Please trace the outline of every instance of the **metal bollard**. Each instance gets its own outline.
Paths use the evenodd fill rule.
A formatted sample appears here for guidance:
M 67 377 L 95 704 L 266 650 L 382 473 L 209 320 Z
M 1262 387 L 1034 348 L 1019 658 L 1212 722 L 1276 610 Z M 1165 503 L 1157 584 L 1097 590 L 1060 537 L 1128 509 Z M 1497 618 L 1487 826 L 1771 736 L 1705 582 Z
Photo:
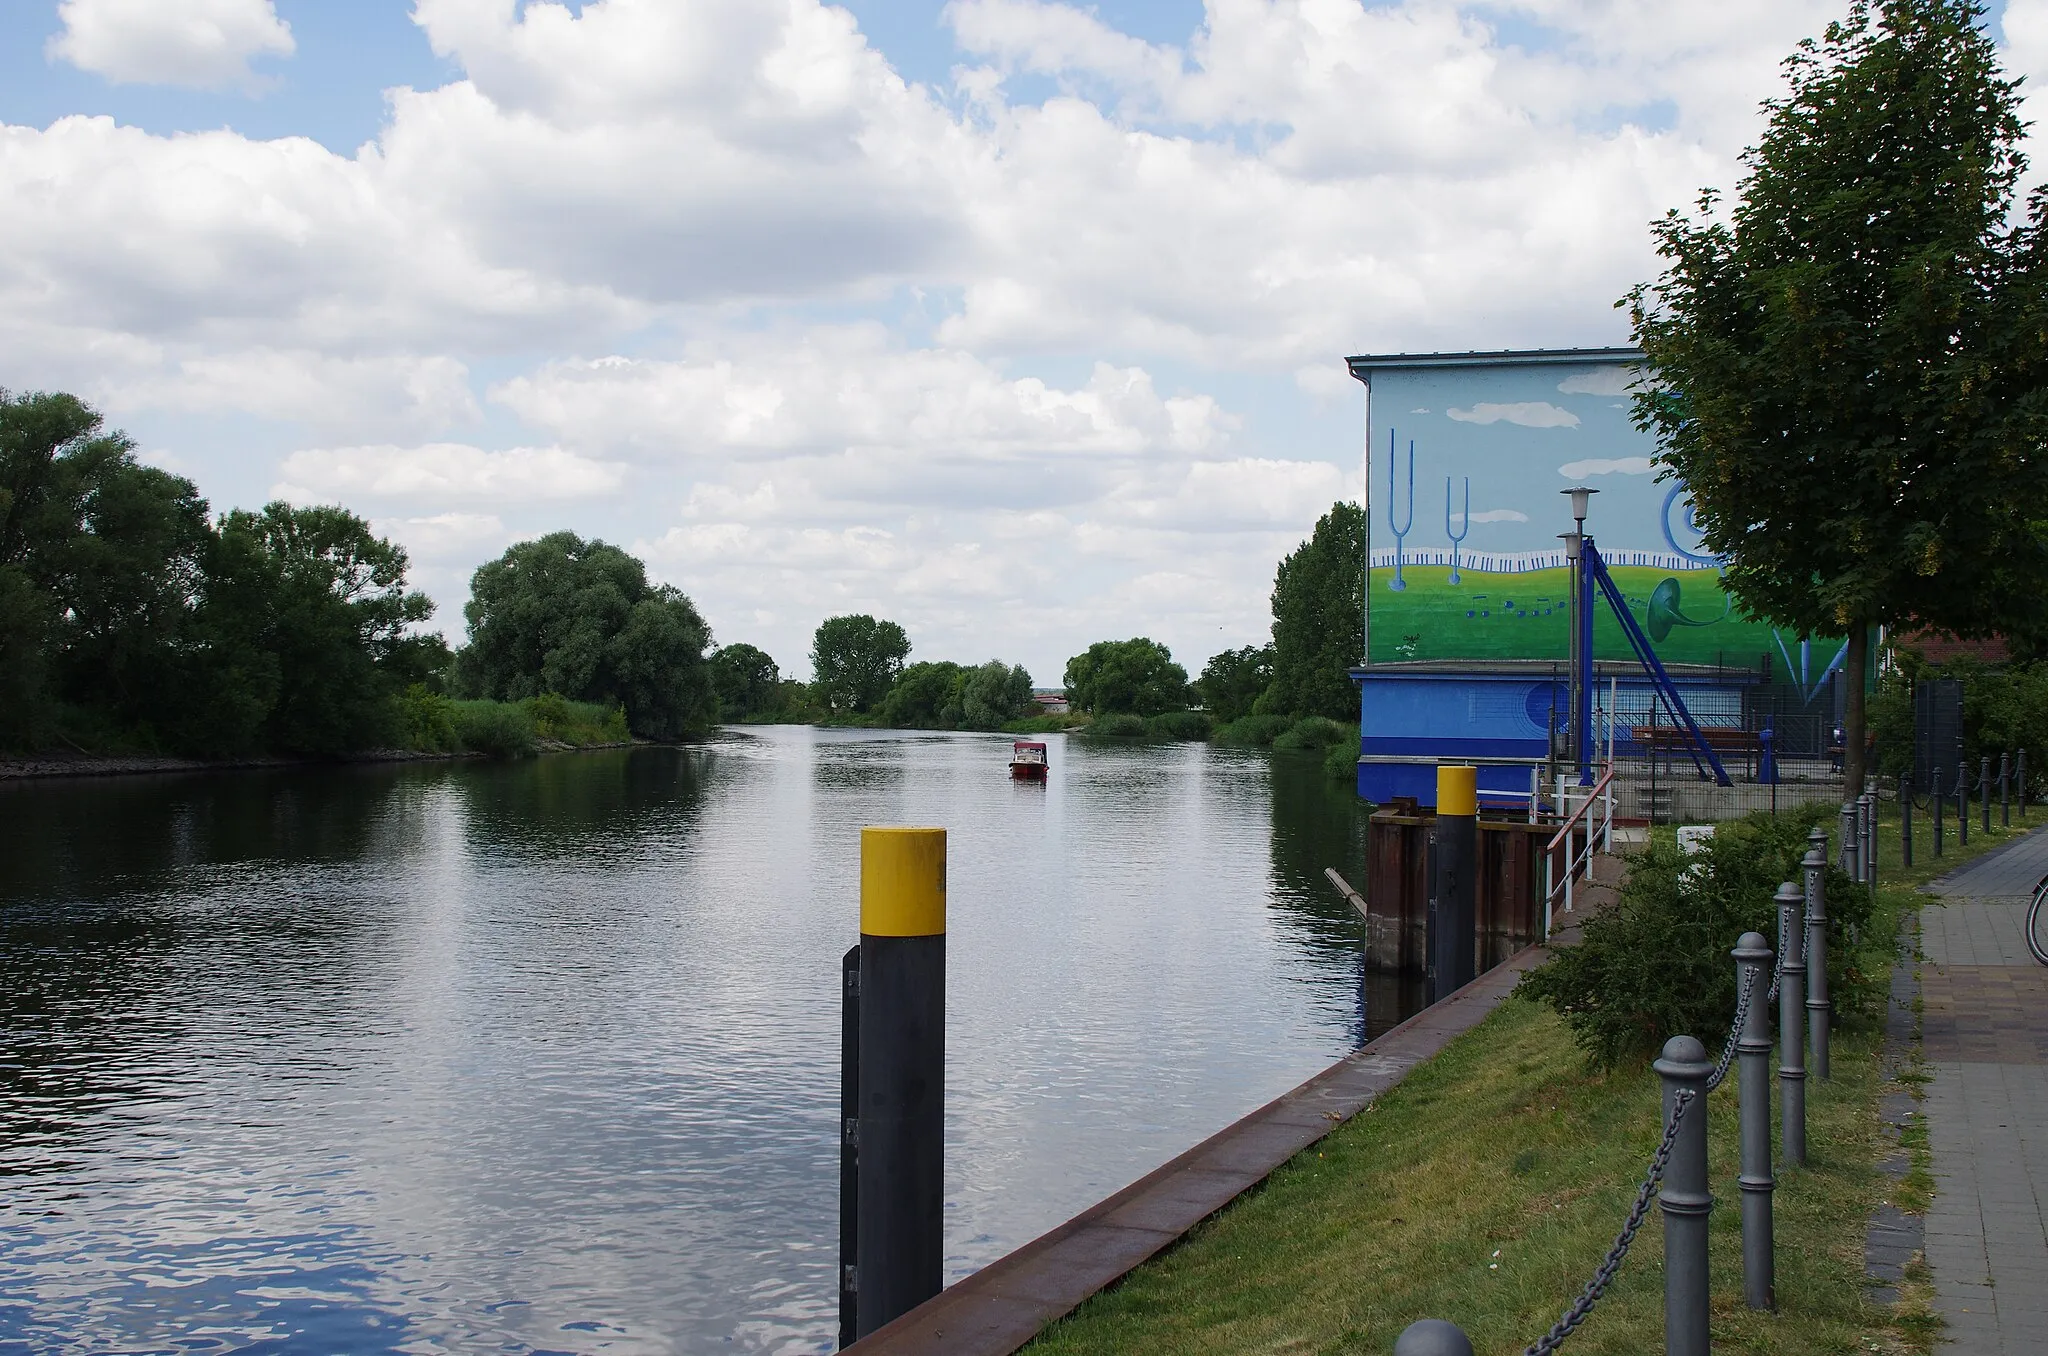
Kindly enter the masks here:
M 1840 813 L 1839 850 L 1839 866 L 1853 879 L 1861 880 L 1859 863 L 1860 829 L 1860 814 L 1857 802 L 1852 801 L 1843 803 Z
M 839 1321 L 838 1346 L 844 1349 L 859 1337 L 857 1304 L 858 1236 L 859 1042 L 860 948 L 857 944 L 842 957 L 841 1157 L 839 1236 Z
M 1866 791 L 1859 801 L 1859 880 L 1866 885 L 1875 885 L 1875 861 L 1877 803 L 1874 791 Z
M 1654 1066 L 1663 1081 L 1664 1124 L 1668 1127 L 1684 1093 L 1691 1093 L 1665 1171 L 1660 1197 L 1665 1237 L 1665 1323 L 1667 1356 L 1709 1356 L 1708 1232 L 1712 1205 L 1707 1166 L 1707 1082 L 1715 1067 L 1702 1043 L 1688 1035 L 1671 1036 Z
M 1813 1076 L 1823 1080 L 1830 1079 L 1831 1006 L 1828 991 L 1824 855 L 1810 850 L 1803 861 L 1804 888 L 1805 963 L 1808 977 L 1805 1009 L 1808 1015 L 1808 1067 Z
M 1754 1310 L 1775 1308 L 1770 1107 L 1770 1037 L 1767 1012 L 1768 978 L 1774 954 L 1761 934 L 1750 932 L 1742 935 L 1732 953 L 1737 963 L 1738 992 L 1750 995 L 1738 1041 L 1740 1117 L 1740 1178 L 1745 1303 Z
M 1425 1319 L 1412 1324 L 1398 1336 L 1393 1351 L 1395 1356 L 1474 1356 L 1474 1349 L 1468 1337 L 1454 1324 L 1443 1320 Z
M 1447 765 L 1437 768 L 1436 844 L 1432 901 L 1427 938 L 1429 957 L 1429 1002 L 1436 1002 L 1472 982 L 1476 975 L 1476 809 L 1476 767 Z
M 1967 780 L 1967 764 L 1959 762 L 1956 775 L 1957 819 L 1957 837 L 1959 846 L 1967 846 L 1969 841 L 1969 790 Z
M 1790 1166 L 1803 1166 L 1805 1159 L 1804 1069 L 1805 1017 L 1803 919 L 1804 892 L 1791 882 L 1784 882 L 1775 898 L 1779 912 L 1779 955 L 1783 957 L 1779 995 L 1781 1138 L 1784 1161 Z
M 1914 863 L 1914 851 L 1912 818 L 1913 802 L 1911 779 L 1909 774 L 1901 776 L 1899 784 L 1899 796 L 1901 808 L 1901 846 L 1903 867 L 1910 868 Z
M 1984 755 L 1981 759 L 1978 787 L 1982 818 L 1982 829 L 1987 835 L 1991 827 L 1991 779 L 1989 755 Z
M 2001 811 L 2001 827 L 2009 827 L 2011 823 L 2011 757 L 2009 753 L 2002 752 L 2000 756 L 1999 771 L 1999 788 Z
M 2016 779 L 2018 783 L 2018 791 L 2019 807 L 2022 820 L 2026 818 L 2028 805 L 2029 789 L 2027 775 L 2026 750 L 2022 748 L 2017 752 L 2016 765 Z
M 1943 855 L 1943 818 L 1945 807 L 1945 798 L 1941 788 L 1941 770 L 1937 767 L 1931 770 L 1930 803 L 1934 817 L 1933 832 L 1934 855 L 1938 858 Z
M 864 1337 L 941 1291 L 943 1282 L 943 1174 L 946 929 L 946 830 L 938 828 L 867 828 L 861 836 L 859 1095 L 855 1296 L 858 1336 Z

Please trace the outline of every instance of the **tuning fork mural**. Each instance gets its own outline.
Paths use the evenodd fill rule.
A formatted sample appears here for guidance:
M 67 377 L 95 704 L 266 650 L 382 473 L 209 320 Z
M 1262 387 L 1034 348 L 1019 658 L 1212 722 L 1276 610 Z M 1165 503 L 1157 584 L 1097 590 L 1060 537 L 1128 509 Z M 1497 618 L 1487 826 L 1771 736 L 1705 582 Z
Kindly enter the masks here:
M 1387 500 L 1388 525 L 1395 539 L 1394 577 L 1388 586 L 1391 591 L 1405 591 L 1407 586 L 1404 576 L 1405 557 L 1404 548 L 1405 538 L 1412 528 L 1415 502 L 1415 441 L 1408 442 L 1407 504 L 1403 520 L 1396 521 L 1395 513 L 1398 500 L 1396 492 L 1397 446 L 1395 431 L 1389 428 L 1389 476 Z M 1452 478 L 1446 475 L 1445 508 L 1445 529 L 1452 546 L 1448 583 L 1454 586 L 1460 583 L 1459 562 L 1461 543 L 1468 534 L 1471 522 L 1469 477 L 1463 478 L 1462 512 L 1454 515 L 1452 509 Z M 1452 531 L 1453 516 L 1458 518 L 1458 530 Z

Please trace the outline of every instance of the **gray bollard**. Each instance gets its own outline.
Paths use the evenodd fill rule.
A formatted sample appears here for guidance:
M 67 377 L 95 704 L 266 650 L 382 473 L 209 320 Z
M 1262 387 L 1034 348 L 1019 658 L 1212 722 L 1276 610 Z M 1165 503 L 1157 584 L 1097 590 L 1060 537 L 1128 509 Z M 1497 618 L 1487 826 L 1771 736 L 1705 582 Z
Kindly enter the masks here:
M 1804 1069 L 1805 1017 L 1803 922 L 1803 893 L 1799 887 L 1786 881 L 1774 897 L 1779 909 L 1779 953 L 1782 957 L 1780 989 L 1779 1039 L 1781 1048 L 1780 1082 L 1782 1154 L 1788 1166 L 1803 1166 L 1805 1159 Z
M 1901 808 L 1901 845 L 1903 866 L 1910 869 L 1914 864 L 1914 850 L 1912 816 L 1913 806 L 1912 785 L 1910 775 L 1902 775 L 1899 784 L 1899 797 Z
M 2020 814 L 2023 822 L 2027 814 L 2029 791 L 2027 776 L 2026 750 L 2022 747 L 2016 755 L 2016 780 L 2018 784 L 2018 794 Z
M 1742 935 L 1732 954 L 1737 963 L 1738 991 L 1750 995 L 1738 1040 L 1740 1117 L 1740 1177 L 1745 1303 L 1754 1310 L 1775 1308 L 1770 1107 L 1770 1037 L 1767 1012 L 1768 978 L 1774 955 L 1762 934 L 1751 932 Z
M 1474 1347 L 1460 1328 L 1445 1320 L 1425 1319 L 1410 1325 L 1397 1338 L 1393 1351 L 1395 1356 L 1474 1356 Z
M 1969 789 L 1967 779 L 1967 764 L 1959 762 L 1956 772 L 1957 824 L 1957 838 L 1959 846 L 1967 846 L 1969 841 Z
M 1987 835 L 1991 827 L 1991 776 L 1989 755 L 1983 755 L 1981 759 L 1978 786 L 1982 817 L 1982 829 Z
M 1665 1172 L 1660 1198 L 1665 1238 L 1665 1323 L 1667 1356 L 1709 1356 L 1708 1232 L 1712 1205 L 1707 1163 L 1707 1082 L 1715 1067 L 1702 1043 L 1688 1035 L 1671 1036 L 1654 1066 L 1663 1081 L 1664 1124 L 1668 1127 L 1683 1095 L 1690 1093 Z
M 1876 863 L 1878 840 L 1878 822 L 1879 800 L 1875 790 L 1869 790 L 1864 794 L 1860 856 L 1863 882 L 1874 889 L 1877 878 Z
M 1941 784 L 1941 770 L 1937 767 L 1931 771 L 1930 804 L 1934 818 L 1933 829 L 1934 855 L 1938 858 L 1944 855 L 1943 844 L 1943 818 L 1946 803 Z
M 1853 879 L 1862 879 L 1858 860 L 1860 840 L 1860 817 L 1857 801 L 1843 803 L 1840 813 L 1840 829 L 1839 866 Z
M 1813 1076 L 1825 1080 L 1830 1078 L 1830 1053 L 1831 1005 L 1828 990 L 1824 858 L 1819 852 L 1809 851 L 1802 863 L 1804 874 L 1804 892 L 1805 962 L 1808 975 L 1805 1008 L 1808 1015 L 1808 1067 Z
M 2009 827 L 2011 822 L 2011 757 L 2009 753 L 2001 753 L 1999 767 L 1999 788 L 2001 812 L 2001 827 Z

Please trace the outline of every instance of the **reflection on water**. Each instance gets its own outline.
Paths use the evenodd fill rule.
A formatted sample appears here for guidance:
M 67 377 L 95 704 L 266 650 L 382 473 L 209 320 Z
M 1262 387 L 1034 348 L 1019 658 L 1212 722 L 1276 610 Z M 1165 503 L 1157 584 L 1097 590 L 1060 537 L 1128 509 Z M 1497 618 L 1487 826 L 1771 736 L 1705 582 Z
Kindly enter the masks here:
M 1400 1016 L 1415 994 L 1365 982 L 1358 922 L 1321 879 L 1325 865 L 1363 876 L 1363 816 L 1306 760 L 1190 745 L 1106 749 L 1054 740 L 1047 784 L 1010 782 L 1005 739 L 776 728 L 727 733 L 708 746 L 559 756 L 510 765 L 438 764 L 14 785 L 0 797 L 0 1351 L 829 1351 L 835 1327 L 838 958 L 855 934 L 859 826 L 934 822 L 949 827 L 948 1279 L 982 1266 L 1299 1081 Z

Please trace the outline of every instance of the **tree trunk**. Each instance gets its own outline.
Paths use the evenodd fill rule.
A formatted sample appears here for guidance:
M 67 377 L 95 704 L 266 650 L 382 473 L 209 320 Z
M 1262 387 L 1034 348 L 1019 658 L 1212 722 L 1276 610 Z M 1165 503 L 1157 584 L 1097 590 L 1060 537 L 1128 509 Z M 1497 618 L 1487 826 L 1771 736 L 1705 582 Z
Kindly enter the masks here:
M 1871 627 L 1860 619 L 1849 626 L 1843 676 L 1845 685 L 1843 762 L 1846 794 L 1851 799 L 1860 794 L 1868 771 L 1866 764 L 1866 703 L 1865 680 Z

